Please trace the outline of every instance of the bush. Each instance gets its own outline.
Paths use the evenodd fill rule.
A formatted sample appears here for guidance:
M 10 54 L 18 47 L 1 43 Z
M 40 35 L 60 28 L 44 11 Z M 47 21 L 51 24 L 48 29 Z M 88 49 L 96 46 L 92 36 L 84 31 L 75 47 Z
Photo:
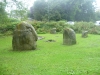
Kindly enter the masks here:
M 5 27 L 8 32 L 10 30 L 13 31 L 16 25 L 20 23 L 18 22 L 12 22 L 7 25 L 5 26 L 7 27 Z
M 15 27 L 20 21 L 19 21 L 15 19 L 11 19 L 7 20 L 4 24 L 3 22 L 0 26 L 0 33 L 5 34 L 7 31 L 7 34 L 10 30 L 12 32 L 13 31 Z
M 49 22 L 41 21 L 33 21 L 31 22 L 30 22 L 36 30 L 38 34 L 39 33 L 49 33 L 52 28 L 56 28 L 58 33 L 61 32 L 62 32 L 63 28 L 66 26 L 65 21 L 57 21 L 59 22 L 53 21 Z
M 89 30 L 89 33 L 94 34 L 99 34 L 100 36 L 100 26 L 95 26 Z
M 83 31 L 91 31 L 89 30 L 95 27 L 94 23 L 90 22 L 76 22 L 74 23 L 76 24 L 71 27 L 76 31 L 74 32 L 81 33 Z
M 73 29 L 76 33 L 81 33 L 83 31 L 87 31 L 92 34 L 99 34 L 100 33 L 99 30 L 100 32 L 100 27 L 95 26 L 93 22 L 75 22 L 75 24 L 73 25 L 67 24 L 66 21 L 52 21 L 48 22 L 42 21 L 34 21 L 30 22 L 35 28 L 38 34 L 39 33 L 43 33 L 41 34 L 45 33 L 49 33 L 52 28 L 56 28 L 57 30 L 56 29 L 57 33 L 62 33 L 64 28 L 68 27 Z
M 38 34 L 46 34 L 47 32 L 43 29 L 39 28 L 37 31 Z
M 38 34 L 41 34 L 50 33 L 50 31 L 52 28 L 56 28 L 57 29 L 56 32 L 58 33 L 62 33 L 64 28 L 68 27 L 73 29 L 76 33 L 82 33 L 82 31 L 87 31 L 91 34 L 100 34 L 100 26 L 95 26 L 93 22 L 75 22 L 75 24 L 73 25 L 67 24 L 66 21 L 53 21 L 47 22 L 43 21 L 39 21 L 33 20 L 35 21 L 28 21 L 31 25 L 32 23 L 33 28 L 34 27 Z M 0 29 L 0 33 L 4 33 L 7 34 L 10 32 L 8 31 L 13 31 L 15 27 L 20 21 L 14 19 L 10 19 L 8 23 L 6 23 L 6 25 L 1 26 Z

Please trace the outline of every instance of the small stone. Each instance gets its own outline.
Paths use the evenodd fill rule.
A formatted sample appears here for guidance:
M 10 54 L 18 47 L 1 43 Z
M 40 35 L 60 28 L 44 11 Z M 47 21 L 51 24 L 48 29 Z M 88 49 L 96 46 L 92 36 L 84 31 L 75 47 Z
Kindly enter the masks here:
M 50 31 L 51 34 L 56 34 L 56 28 L 52 28 Z
M 83 31 L 82 34 L 83 39 L 84 38 L 88 37 L 88 31 Z

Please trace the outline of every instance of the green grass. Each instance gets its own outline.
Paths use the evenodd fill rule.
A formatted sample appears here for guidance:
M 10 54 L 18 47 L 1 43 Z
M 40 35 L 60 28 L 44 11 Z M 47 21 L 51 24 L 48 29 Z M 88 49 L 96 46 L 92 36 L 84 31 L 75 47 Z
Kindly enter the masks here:
M 77 44 L 76 45 L 68 46 L 62 45 L 62 34 L 39 34 L 39 36 L 41 36 L 45 37 L 45 39 L 37 41 L 37 50 L 23 51 L 12 51 L 12 36 L 0 37 L 0 75 L 100 75 L 100 35 L 90 35 L 90 33 L 88 38 L 81 38 L 81 34 L 77 34 L 76 36 L 77 40 Z M 51 39 L 56 40 L 56 42 L 44 42 L 48 40 Z

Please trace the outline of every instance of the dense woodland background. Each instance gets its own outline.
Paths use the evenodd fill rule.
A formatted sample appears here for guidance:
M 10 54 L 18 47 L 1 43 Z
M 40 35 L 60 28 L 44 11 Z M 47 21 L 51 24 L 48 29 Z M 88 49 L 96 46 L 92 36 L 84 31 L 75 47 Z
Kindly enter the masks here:
M 33 5 L 29 10 L 22 1 L 16 0 L 11 0 L 11 2 L 7 2 L 6 0 L 2 0 L 0 3 L 0 33 L 4 33 L 8 31 L 13 31 L 15 26 L 21 21 L 28 21 L 34 26 L 38 33 L 45 33 L 50 31 L 47 31 L 54 27 L 56 27 L 58 32 L 62 32 L 62 29 L 67 26 L 71 27 L 72 28 L 77 32 L 81 32 L 81 30 L 87 30 L 89 31 L 92 33 L 99 33 L 99 31 L 100 29 L 94 25 L 95 21 L 100 20 L 100 12 L 99 8 L 98 11 L 95 4 L 95 0 L 36 0 Z M 65 23 L 68 21 L 74 21 L 75 23 L 75 25 L 74 26 L 70 26 L 67 24 Z M 16 7 L 16 9 L 13 9 L 13 7 Z M 8 8 L 10 8 L 9 10 L 8 12 Z M 95 32 L 92 32 L 90 31 L 94 31 Z M 90 29 L 91 28 L 93 29 Z
M 49 1 L 41 0 L 36 0 L 33 6 L 32 8 L 31 6 L 30 13 L 30 17 L 34 19 L 42 21 L 45 20 L 52 20 L 57 21 L 61 20 L 74 21 L 88 21 L 86 22 L 90 21 L 94 21 L 99 19 L 100 17 L 98 13 L 100 11 L 95 11 L 96 8 L 95 7 L 93 4 L 95 1 L 96 0 L 47 0 Z

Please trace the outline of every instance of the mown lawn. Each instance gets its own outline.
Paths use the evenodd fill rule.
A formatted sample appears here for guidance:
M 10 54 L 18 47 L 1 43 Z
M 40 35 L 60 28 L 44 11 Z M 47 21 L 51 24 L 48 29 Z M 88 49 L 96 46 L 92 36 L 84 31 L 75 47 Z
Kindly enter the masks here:
M 68 46 L 62 45 L 63 38 L 62 40 L 62 34 L 39 34 L 39 36 L 41 36 L 45 37 L 44 39 L 40 40 L 38 40 L 37 45 L 37 50 L 23 51 L 12 51 L 12 36 L 0 37 L 0 75 L 100 75 L 100 35 L 90 35 L 90 33 L 88 38 L 81 38 L 81 34 L 77 34 L 76 36 L 77 40 L 77 44 L 72 46 Z M 55 42 L 45 42 L 50 39 L 57 41 Z

